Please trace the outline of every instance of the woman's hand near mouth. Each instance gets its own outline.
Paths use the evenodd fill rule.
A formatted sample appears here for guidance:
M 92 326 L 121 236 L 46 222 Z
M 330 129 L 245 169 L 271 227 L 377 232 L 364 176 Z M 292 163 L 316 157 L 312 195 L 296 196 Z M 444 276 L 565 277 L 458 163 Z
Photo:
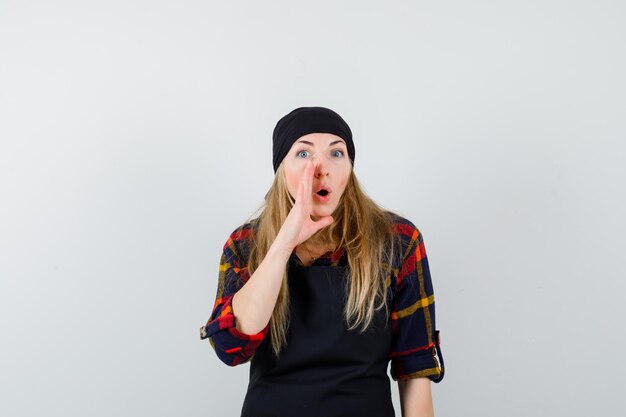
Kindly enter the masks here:
M 299 185 L 295 203 L 282 226 L 276 238 L 285 247 L 291 251 L 295 249 L 297 245 L 305 241 L 311 236 L 319 230 L 331 224 L 334 220 L 331 215 L 322 217 L 317 221 L 312 221 L 311 216 L 313 205 L 313 198 L 312 179 L 315 168 L 312 162 L 309 160 L 305 169 L 303 178 Z

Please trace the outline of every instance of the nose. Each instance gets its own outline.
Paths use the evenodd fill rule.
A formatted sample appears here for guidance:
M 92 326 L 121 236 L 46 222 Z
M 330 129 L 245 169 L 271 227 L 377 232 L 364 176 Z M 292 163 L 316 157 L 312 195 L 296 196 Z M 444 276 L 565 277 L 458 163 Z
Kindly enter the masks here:
M 315 166 L 314 170 L 314 174 L 316 178 L 320 178 L 322 176 L 327 176 L 328 174 L 328 170 L 325 163 L 323 163 L 320 158 L 320 160 L 316 162 L 314 161 Z

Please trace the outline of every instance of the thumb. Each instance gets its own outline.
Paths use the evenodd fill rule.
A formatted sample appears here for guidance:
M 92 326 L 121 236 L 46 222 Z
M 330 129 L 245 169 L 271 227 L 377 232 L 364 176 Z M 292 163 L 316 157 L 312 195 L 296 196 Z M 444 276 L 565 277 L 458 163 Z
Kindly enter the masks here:
M 318 226 L 318 230 L 328 226 L 333 223 L 334 220 L 332 216 L 328 215 L 330 216 L 326 216 L 319 219 L 316 223 Z

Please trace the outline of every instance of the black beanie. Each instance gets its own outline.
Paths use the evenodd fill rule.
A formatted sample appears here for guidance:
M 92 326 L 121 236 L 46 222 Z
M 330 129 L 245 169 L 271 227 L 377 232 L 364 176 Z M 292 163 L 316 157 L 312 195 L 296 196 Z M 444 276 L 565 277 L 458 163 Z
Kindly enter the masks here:
M 273 136 L 273 165 L 275 174 L 281 162 L 287 154 L 294 142 L 302 136 L 312 133 L 330 133 L 338 136 L 345 140 L 348 152 L 352 164 L 354 166 L 355 150 L 352 138 L 352 133 L 348 125 L 341 116 L 332 110 L 324 107 L 299 107 L 287 114 L 278 121 L 274 129 Z

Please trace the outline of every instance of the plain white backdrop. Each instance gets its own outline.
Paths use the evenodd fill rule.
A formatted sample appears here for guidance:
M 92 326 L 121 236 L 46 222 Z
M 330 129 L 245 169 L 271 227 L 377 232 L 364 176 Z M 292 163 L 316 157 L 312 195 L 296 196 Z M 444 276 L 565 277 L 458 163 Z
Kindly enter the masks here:
M 238 416 L 245 393 L 250 364 L 230 368 L 219 361 L 207 340 L 200 341 L 198 328 L 208 320 L 216 295 L 220 252 L 230 232 L 259 207 L 273 178 L 271 136 L 276 120 L 296 107 L 318 105 L 335 109 L 352 127 L 356 149 L 355 170 L 367 193 L 383 206 L 411 219 L 423 233 L 434 285 L 446 377 L 433 387 L 436 416 L 624 416 L 625 343 L 621 320 L 624 316 L 626 178 L 625 73 L 626 6 L 619 1 L 472 1 L 429 2 L 317 1 L 1 1 L 0 12 L 0 410 L 2 416 Z M 400 417 L 397 385 L 393 381 L 394 407 Z

